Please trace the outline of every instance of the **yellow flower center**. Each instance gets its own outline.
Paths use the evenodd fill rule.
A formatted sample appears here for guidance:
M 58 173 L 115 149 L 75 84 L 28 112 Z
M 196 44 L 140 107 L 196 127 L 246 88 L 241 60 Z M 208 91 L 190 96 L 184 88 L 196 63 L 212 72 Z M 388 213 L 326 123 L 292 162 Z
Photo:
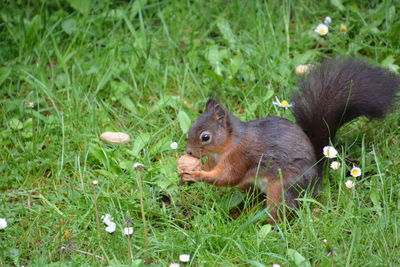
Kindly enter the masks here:
M 321 36 L 322 35 L 326 33 L 325 29 L 322 29 L 322 28 L 318 30 L 318 32 Z
M 347 32 L 347 26 L 345 25 L 341 25 L 341 29 L 340 27 L 341 31 L 345 32 L 346 30 Z
M 359 173 L 357 169 L 353 170 L 351 172 L 353 176 L 355 175 L 359 175 L 357 174 Z
M 284 99 L 281 103 L 282 106 L 284 107 L 288 107 L 289 105 L 289 103 L 285 100 Z
M 347 181 L 345 185 L 346 185 L 347 188 L 351 188 L 353 185 L 352 181 Z

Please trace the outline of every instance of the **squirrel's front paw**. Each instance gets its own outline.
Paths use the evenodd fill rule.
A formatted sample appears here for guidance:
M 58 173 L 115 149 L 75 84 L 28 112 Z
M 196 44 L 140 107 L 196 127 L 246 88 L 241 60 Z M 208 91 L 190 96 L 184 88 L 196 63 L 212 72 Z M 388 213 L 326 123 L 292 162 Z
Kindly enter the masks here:
M 201 179 L 201 171 L 185 171 L 187 172 L 180 174 L 182 175 L 181 180 L 185 182 L 196 181 L 200 181 Z

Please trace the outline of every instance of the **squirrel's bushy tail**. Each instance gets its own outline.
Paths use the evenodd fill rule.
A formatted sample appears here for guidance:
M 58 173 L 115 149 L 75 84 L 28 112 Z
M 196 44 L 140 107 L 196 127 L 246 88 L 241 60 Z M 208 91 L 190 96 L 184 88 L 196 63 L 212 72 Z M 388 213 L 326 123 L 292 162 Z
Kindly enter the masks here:
M 314 147 L 317 159 L 323 157 L 322 148 L 329 144 L 329 140 L 334 138 L 336 131 L 344 124 L 359 116 L 366 116 L 372 118 L 379 118 L 384 116 L 387 111 L 394 105 L 396 92 L 400 90 L 400 80 L 398 76 L 391 72 L 379 67 L 372 66 L 362 61 L 354 59 L 331 59 L 325 61 L 319 66 L 312 69 L 309 74 L 302 79 L 299 84 L 300 89 L 300 93 L 295 95 L 293 112 L 297 122 L 310 139 Z

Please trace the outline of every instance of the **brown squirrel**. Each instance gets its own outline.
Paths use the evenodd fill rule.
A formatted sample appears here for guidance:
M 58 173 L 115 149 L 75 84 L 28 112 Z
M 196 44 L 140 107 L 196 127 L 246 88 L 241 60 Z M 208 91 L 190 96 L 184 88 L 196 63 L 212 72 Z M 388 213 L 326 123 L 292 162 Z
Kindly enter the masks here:
M 294 94 L 293 111 L 297 124 L 281 117 L 273 116 L 248 122 L 241 122 L 213 99 L 208 100 L 205 111 L 193 124 L 189 131 L 186 153 L 199 158 L 207 155 L 208 159 L 202 171 L 182 171 L 182 181 L 200 181 L 219 186 L 234 186 L 245 188 L 256 186 L 266 193 L 271 218 L 278 219 L 283 195 L 286 206 L 294 208 L 298 206 L 297 198 L 306 190 L 310 189 L 314 192 L 318 189 L 322 181 L 323 157 L 323 147 L 328 145 L 342 125 L 360 116 L 367 116 L 371 118 L 381 118 L 393 107 L 396 93 L 400 88 L 400 78 L 393 73 L 356 59 L 327 59 L 319 66 L 313 67 L 305 77 L 301 78 L 299 83 L 300 93 Z

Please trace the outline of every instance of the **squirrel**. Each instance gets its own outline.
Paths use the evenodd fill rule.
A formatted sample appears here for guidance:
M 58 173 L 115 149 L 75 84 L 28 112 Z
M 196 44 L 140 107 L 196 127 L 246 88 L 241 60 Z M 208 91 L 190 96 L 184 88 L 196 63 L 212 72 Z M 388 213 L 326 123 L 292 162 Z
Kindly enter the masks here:
M 273 223 L 281 218 L 283 200 L 290 209 L 300 206 L 297 198 L 309 189 L 315 194 L 321 184 L 323 173 L 323 148 L 333 140 L 338 129 L 346 123 L 360 116 L 366 116 L 370 118 L 382 118 L 394 107 L 396 94 L 400 89 L 400 79 L 396 74 L 357 59 L 339 59 L 326 59 L 318 66 L 314 66 L 299 82 L 299 91 L 293 95 L 293 112 L 296 124 L 282 117 L 272 116 L 247 122 L 240 121 L 214 99 L 209 99 L 204 112 L 192 125 L 188 133 L 186 153 L 197 158 L 205 157 L 209 158 L 201 170 L 180 171 L 182 181 L 199 181 L 218 186 L 226 186 L 244 188 L 258 187 L 266 196 L 266 203 L 269 208 L 270 217 L 269 222 Z

